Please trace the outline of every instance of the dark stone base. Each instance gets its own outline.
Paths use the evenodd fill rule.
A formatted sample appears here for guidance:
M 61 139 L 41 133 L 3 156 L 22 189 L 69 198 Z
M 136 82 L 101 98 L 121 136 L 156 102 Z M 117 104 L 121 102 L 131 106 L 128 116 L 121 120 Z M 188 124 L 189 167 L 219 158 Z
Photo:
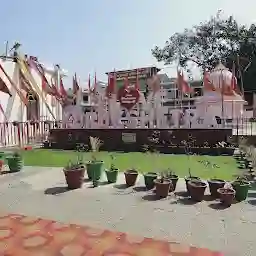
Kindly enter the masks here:
M 216 147 L 219 142 L 225 142 L 229 141 L 232 134 L 232 129 L 172 129 L 174 130 L 166 129 L 52 129 L 50 132 L 49 140 L 51 148 L 71 150 L 76 149 L 78 144 L 84 144 L 89 145 L 89 136 L 97 137 L 103 141 L 103 144 L 100 150 L 111 151 L 115 151 L 134 152 L 143 151 L 144 146 L 146 145 L 159 151 L 165 153 L 174 153 L 179 152 L 184 153 L 184 147 L 182 147 L 182 141 L 187 141 L 189 137 L 193 137 L 193 147 L 195 152 L 204 149 L 204 152 L 212 152 L 212 148 Z M 152 137 L 157 139 L 158 142 L 152 142 Z M 207 148 L 205 147 L 205 143 L 207 143 Z

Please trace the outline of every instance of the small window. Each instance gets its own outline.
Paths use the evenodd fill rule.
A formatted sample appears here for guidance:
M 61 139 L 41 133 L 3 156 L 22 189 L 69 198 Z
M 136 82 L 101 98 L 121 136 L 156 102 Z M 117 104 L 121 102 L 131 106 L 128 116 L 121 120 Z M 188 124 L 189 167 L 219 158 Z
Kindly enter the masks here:
M 88 95 L 83 95 L 83 102 L 88 103 Z

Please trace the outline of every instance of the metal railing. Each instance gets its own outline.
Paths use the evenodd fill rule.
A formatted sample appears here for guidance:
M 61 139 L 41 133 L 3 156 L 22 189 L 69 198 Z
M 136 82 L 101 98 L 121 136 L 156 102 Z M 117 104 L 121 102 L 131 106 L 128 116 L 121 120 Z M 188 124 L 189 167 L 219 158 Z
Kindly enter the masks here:
M 42 144 L 43 141 L 47 140 L 49 133 L 50 129 L 61 128 L 66 129 L 66 125 L 65 125 L 60 121 L 40 121 L 38 122 L 10 122 L 0 123 L 0 147 L 23 147 L 29 145 L 37 145 Z M 251 136 L 256 135 L 256 119 L 250 118 L 240 118 L 238 119 L 218 120 L 218 125 L 214 127 L 208 127 L 208 129 L 232 129 L 232 134 L 235 136 Z M 191 129 L 186 127 L 180 126 L 179 129 Z M 194 130 L 195 128 L 190 127 Z
M 59 128 L 61 127 L 61 122 L 41 121 L 37 122 L 8 122 L 0 123 L 0 148 L 11 147 L 24 147 L 30 145 L 36 145 L 40 144 L 47 139 L 50 129 Z

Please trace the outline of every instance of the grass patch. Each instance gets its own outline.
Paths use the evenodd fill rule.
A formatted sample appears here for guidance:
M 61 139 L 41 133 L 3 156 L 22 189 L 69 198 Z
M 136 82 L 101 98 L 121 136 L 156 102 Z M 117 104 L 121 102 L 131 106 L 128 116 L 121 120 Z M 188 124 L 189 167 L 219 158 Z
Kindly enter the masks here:
M 197 156 L 195 155 L 191 156 L 189 162 L 186 155 L 178 155 L 158 154 L 160 155 L 145 154 L 137 152 L 133 152 L 131 153 L 115 153 L 115 165 L 122 171 L 131 168 L 136 168 L 139 172 L 144 173 L 149 171 L 160 172 L 169 168 L 181 177 L 187 176 L 189 166 L 191 169 L 192 175 L 201 177 L 205 179 L 210 178 L 218 178 L 228 180 L 234 180 L 234 175 L 238 174 L 237 164 L 233 157 L 225 156 Z M 68 163 L 69 159 L 76 160 L 79 153 L 73 151 L 69 151 L 42 149 L 35 149 L 37 150 L 23 151 L 22 154 L 24 158 L 24 164 L 28 166 L 62 167 L 63 167 Z M 110 164 L 110 155 L 113 153 L 103 152 L 99 152 L 98 158 L 104 161 L 105 168 L 109 168 Z M 90 160 L 91 152 L 82 153 L 84 161 Z M 215 168 L 211 168 L 212 164 Z

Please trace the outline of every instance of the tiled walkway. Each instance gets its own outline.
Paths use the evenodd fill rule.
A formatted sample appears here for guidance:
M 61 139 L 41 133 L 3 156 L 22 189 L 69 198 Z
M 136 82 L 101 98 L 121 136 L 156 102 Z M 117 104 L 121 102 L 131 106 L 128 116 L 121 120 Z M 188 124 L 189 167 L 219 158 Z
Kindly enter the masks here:
M 171 243 L 145 238 L 133 237 L 123 233 L 95 229 L 85 226 L 61 224 L 53 221 L 36 218 L 28 217 L 16 214 L 0 215 L 0 255 L 11 256 L 15 255 L 20 256 L 31 256 L 33 255 L 42 256 L 98 256 L 102 255 L 109 256 L 222 256 L 221 253 L 212 252 L 206 249 L 200 249 L 193 247 L 184 246 L 176 243 Z

